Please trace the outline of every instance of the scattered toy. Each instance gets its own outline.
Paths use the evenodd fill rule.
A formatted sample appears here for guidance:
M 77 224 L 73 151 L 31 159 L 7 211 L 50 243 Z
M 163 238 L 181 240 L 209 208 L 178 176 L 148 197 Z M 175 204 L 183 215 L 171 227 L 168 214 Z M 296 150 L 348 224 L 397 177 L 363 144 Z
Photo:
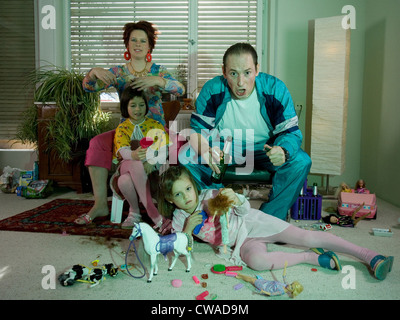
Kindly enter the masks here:
M 171 281 L 172 286 L 176 288 L 178 288 L 182 286 L 182 280 L 178 279 L 175 279 Z
M 208 291 L 204 291 L 204 292 L 200 294 L 197 296 L 196 295 L 196 300 L 205 300 L 205 298 L 209 293 Z
M 196 284 L 199 284 L 200 282 L 198 278 L 194 275 L 192 278 Z
M 239 271 L 243 269 L 243 267 L 241 266 L 230 266 L 226 267 L 225 265 L 220 264 L 216 264 L 211 268 L 211 272 L 218 274 L 223 274 L 227 272 L 228 271 Z
M 286 261 L 283 273 L 283 283 L 276 280 L 272 272 L 271 273 L 274 279 L 273 281 L 262 279 L 261 277 L 255 278 L 250 276 L 244 275 L 239 273 L 236 278 L 244 280 L 251 283 L 256 287 L 258 292 L 270 296 L 274 296 L 288 294 L 292 299 L 303 291 L 303 287 L 297 280 L 290 284 L 286 283 L 286 273 L 287 263 Z
M 60 275 L 59 274 L 58 280 L 62 286 L 70 286 L 78 282 L 83 282 L 90 283 L 92 287 L 98 284 L 105 279 L 104 275 L 108 275 L 114 278 L 118 273 L 118 269 L 112 264 L 106 264 L 103 266 L 93 268 L 89 268 L 83 265 L 78 265 L 73 266 L 72 268 Z
M 145 251 L 150 255 L 150 270 L 147 282 L 151 282 L 153 275 L 156 275 L 158 271 L 157 255 L 161 253 L 165 256 L 170 252 L 174 252 L 175 256 L 168 270 L 171 271 L 175 264 L 178 258 L 181 254 L 186 256 L 188 265 L 186 271 L 189 272 L 191 268 L 191 257 L 190 252 L 188 249 L 188 244 L 189 240 L 187 235 L 181 232 L 175 233 L 165 236 L 161 236 L 155 232 L 153 228 L 146 223 L 141 222 L 139 223 L 135 223 L 129 240 L 132 242 L 139 237 L 142 237 Z

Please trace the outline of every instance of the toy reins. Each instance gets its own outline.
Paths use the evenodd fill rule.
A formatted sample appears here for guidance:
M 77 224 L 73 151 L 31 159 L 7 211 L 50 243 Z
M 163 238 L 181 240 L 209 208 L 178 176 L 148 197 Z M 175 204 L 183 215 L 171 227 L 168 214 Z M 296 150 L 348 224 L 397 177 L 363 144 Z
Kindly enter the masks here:
M 145 275 L 146 269 L 140 259 L 138 255 L 136 247 L 134 243 L 134 239 L 135 240 L 140 236 L 142 236 L 142 232 L 141 229 L 140 224 L 137 224 L 137 232 L 135 236 L 133 238 L 131 235 L 132 239 L 128 247 L 128 249 L 126 253 L 125 260 L 126 270 L 130 276 L 136 279 L 139 279 L 144 277 Z M 138 260 L 144 271 L 143 275 L 139 276 L 135 276 L 130 273 L 128 266 L 128 261 L 127 263 L 128 257 L 129 252 L 130 250 L 132 244 L 134 248 L 134 251 Z

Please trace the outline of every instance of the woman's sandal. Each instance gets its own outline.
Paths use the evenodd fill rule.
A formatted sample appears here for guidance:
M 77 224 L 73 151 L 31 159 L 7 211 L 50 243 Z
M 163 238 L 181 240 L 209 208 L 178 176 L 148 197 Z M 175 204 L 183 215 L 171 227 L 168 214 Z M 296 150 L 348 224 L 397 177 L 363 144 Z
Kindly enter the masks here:
M 318 260 L 318 264 L 319 262 L 320 266 L 331 270 L 336 270 L 340 271 L 341 269 L 341 264 L 337 255 L 332 251 L 325 252 L 324 249 L 320 248 L 311 248 L 311 250 L 319 255 Z M 332 260 L 333 260 L 335 264 L 335 268 L 332 268 L 330 262 Z
M 392 256 L 386 257 L 381 255 L 377 255 L 371 260 L 370 265 L 374 273 L 375 278 L 379 280 L 383 280 L 387 277 L 387 273 L 391 271 L 393 265 L 394 257 Z
M 87 214 L 83 214 L 78 217 L 78 218 L 74 220 L 74 223 L 77 225 L 87 225 L 91 224 L 93 219 Z M 76 222 L 80 219 L 82 221 L 84 222 L 82 223 L 80 223 Z

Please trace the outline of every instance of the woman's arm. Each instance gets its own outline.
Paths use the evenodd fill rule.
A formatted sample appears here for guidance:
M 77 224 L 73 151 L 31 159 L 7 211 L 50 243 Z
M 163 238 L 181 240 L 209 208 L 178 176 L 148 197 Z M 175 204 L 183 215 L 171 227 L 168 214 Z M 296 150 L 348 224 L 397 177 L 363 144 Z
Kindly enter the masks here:
M 90 70 L 86 75 L 84 79 L 82 84 L 85 91 L 90 92 L 97 92 L 113 85 L 117 82 L 116 75 L 109 70 L 106 70 L 102 68 L 96 67 Z
M 149 75 L 141 77 L 134 79 L 131 85 L 133 88 L 141 90 L 151 87 L 158 87 L 162 90 L 169 93 L 173 94 L 177 96 L 181 96 L 185 93 L 185 89 L 184 85 L 175 79 L 173 77 L 164 66 L 160 66 L 156 65 L 158 67 L 157 74 L 152 67 L 153 75 Z

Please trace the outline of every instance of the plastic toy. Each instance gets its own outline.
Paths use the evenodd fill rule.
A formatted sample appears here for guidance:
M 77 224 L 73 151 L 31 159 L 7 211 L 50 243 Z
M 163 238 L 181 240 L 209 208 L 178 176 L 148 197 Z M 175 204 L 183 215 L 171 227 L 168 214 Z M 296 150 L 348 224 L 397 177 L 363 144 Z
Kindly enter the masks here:
M 356 193 L 362 193 L 360 194 L 369 193 L 368 189 L 366 189 L 366 185 L 363 179 L 359 179 L 356 183 L 355 187 L 354 189 Z
M 197 296 L 196 295 L 196 300 L 205 300 L 205 298 L 209 293 L 208 291 L 204 291 L 204 292 L 200 294 Z
M 150 147 L 154 142 L 155 141 L 151 138 L 149 137 L 145 137 L 140 140 L 140 146 L 145 149 L 146 148 Z
M 193 276 L 192 278 L 197 285 L 198 283 L 199 285 L 200 281 L 197 277 L 198 276 Z
M 171 281 L 172 286 L 176 288 L 178 288 L 182 286 L 182 280 L 178 279 L 175 279 Z
M 241 283 L 237 284 L 234 286 L 235 291 L 236 290 L 238 290 L 244 287 L 245 286 Z
M 140 237 L 143 239 L 144 249 L 150 256 L 150 270 L 147 282 L 152 282 L 153 275 L 157 275 L 158 272 L 157 255 L 161 253 L 166 257 L 168 253 L 173 251 L 175 256 L 168 270 L 171 271 L 180 255 L 185 255 L 187 259 L 187 267 L 186 272 L 189 272 L 191 268 L 191 255 L 187 248 L 188 246 L 188 238 L 186 234 L 181 232 L 175 233 L 165 236 L 161 236 L 155 232 L 153 228 L 146 223 L 140 222 L 142 223 L 135 223 L 129 240 L 132 241 Z
M 346 183 L 342 183 L 339 189 L 340 193 L 338 195 L 338 213 L 343 216 L 352 216 L 354 210 L 358 208 L 362 204 L 363 204 L 355 216 L 356 218 L 364 216 L 368 214 L 367 218 L 375 218 L 377 209 L 376 202 L 376 195 L 370 192 L 367 188 L 364 180 L 361 179 L 357 181 L 354 189 L 350 189 Z
M 230 266 L 226 267 L 225 265 L 220 264 L 216 264 L 211 268 L 211 272 L 218 274 L 225 274 L 226 272 L 235 271 L 240 271 L 244 268 L 241 266 Z
M 220 193 L 216 197 L 208 200 L 208 208 L 211 215 L 214 220 L 216 216 L 219 217 L 220 225 L 221 225 L 222 241 L 224 248 L 224 253 L 227 253 L 227 246 L 229 243 L 229 216 L 231 208 L 233 202 L 227 197 Z
M 354 210 L 354 211 L 350 216 L 344 215 L 346 216 L 338 216 L 334 214 L 332 214 L 323 218 L 323 222 L 330 223 L 338 225 L 342 227 L 355 227 L 357 223 L 366 218 L 370 216 L 371 212 L 365 213 L 363 216 L 356 218 L 357 213 L 364 207 L 364 203 Z
M 203 226 L 205 221 L 208 217 L 207 213 L 204 210 L 199 213 L 203 216 L 203 218 L 202 223 L 198 224 L 195 228 L 194 227 L 193 234 L 197 235 L 200 231 Z
M 90 283 L 92 287 L 100 283 L 105 277 L 103 276 L 108 275 L 114 278 L 118 273 L 118 269 L 112 264 L 106 264 L 103 266 L 93 268 L 89 268 L 83 265 L 74 265 L 74 266 L 63 274 L 59 275 L 58 280 L 62 286 L 70 286 L 78 282 L 83 282 Z
M 241 274 L 237 274 L 236 278 L 244 280 L 251 283 L 256 287 L 258 292 L 265 295 L 270 296 L 275 296 L 287 294 L 292 298 L 293 298 L 299 294 L 303 291 L 303 287 L 297 280 L 290 284 L 286 283 L 286 271 L 287 263 L 286 261 L 283 273 L 283 283 L 276 280 L 273 274 L 274 281 L 266 280 L 260 277 L 256 278 Z
M 372 229 L 374 236 L 376 236 L 391 237 L 393 235 L 393 231 L 392 233 L 391 229 L 374 228 L 372 228 Z

